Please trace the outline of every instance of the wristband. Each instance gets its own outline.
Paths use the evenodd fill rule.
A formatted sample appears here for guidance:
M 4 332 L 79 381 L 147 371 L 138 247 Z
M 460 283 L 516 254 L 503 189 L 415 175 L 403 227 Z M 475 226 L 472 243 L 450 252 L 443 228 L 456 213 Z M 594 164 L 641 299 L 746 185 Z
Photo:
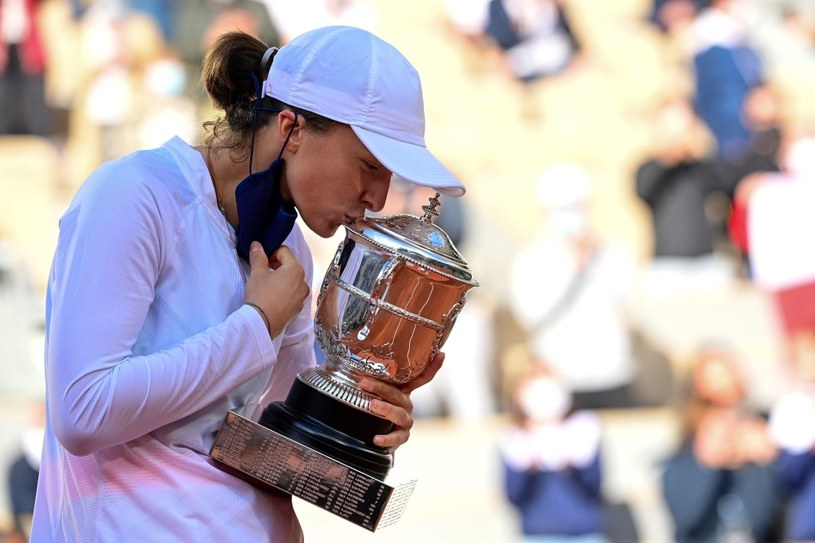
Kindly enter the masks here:
M 269 318 L 263 308 L 256 304 L 248 301 L 243 304 L 244 305 L 252 307 L 258 311 L 264 320 L 268 332 L 271 336 L 271 330 Z

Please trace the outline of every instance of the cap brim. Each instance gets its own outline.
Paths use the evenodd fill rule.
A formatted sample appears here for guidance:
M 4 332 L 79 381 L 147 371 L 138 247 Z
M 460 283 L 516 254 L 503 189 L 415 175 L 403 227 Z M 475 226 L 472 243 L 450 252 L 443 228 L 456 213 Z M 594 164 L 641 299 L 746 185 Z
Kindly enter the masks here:
M 399 141 L 359 127 L 352 126 L 353 130 L 368 150 L 389 170 L 396 176 L 412 183 L 433 188 L 446 195 L 457 197 L 462 196 L 466 191 L 463 184 L 423 146 Z

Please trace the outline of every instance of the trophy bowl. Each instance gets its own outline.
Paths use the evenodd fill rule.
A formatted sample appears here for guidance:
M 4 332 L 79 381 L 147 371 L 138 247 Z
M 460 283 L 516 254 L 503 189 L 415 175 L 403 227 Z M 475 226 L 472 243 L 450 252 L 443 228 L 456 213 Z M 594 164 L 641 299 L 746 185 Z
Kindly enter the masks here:
M 318 297 L 315 318 L 315 335 L 325 358 L 324 363 L 298 374 L 285 402 L 270 403 L 261 416 L 259 423 L 374 476 L 385 476 L 392 465 L 392 453 L 373 444 L 373 436 L 390 432 L 393 424 L 370 411 L 371 395 L 358 387 L 359 380 L 366 376 L 397 385 L 408 383 L 419 375 L 440 351 L 465 303 L 467 291 L 478 285 L 466 263 L 443 230 L 432 222 L 440 203 L 437 193 L 424 208 L 423 217 L 403 214 L 378 218 L 366 217 L 346 227 L 346 233 L 325 275 Z

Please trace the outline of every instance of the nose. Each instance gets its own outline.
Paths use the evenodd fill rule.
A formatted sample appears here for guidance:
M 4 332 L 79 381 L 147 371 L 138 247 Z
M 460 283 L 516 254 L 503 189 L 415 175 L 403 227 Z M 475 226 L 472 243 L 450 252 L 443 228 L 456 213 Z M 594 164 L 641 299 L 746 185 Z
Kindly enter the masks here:
M 374 212 L 380 211 L 384 208 L 389 190 L 390 184 L 390 175 L 383 181 L 378 181 L 369 184 L 362 196 L 362 201 L 367 209 Z

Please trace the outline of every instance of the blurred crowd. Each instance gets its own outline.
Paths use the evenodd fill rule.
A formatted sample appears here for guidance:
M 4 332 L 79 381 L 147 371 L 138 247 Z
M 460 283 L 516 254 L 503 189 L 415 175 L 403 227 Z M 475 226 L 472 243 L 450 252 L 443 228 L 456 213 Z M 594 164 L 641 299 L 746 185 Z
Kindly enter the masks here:
M 624 499 L 613 501 L 604 493 L 603 412 L 658 409 L 670 412 L 676 426 L 675 450 L 661 460 L 659 488 L 672 525 L 665 539 L 683 542 L 815 541 L 815 346 L 815 255 L 806 243 L 815 226 L 815 112 L 810 103 L 815 86 L 815 3 L 799 0 L 642 0 L 637 19 L 608 19 L 602 23 L 611 34 L 644 28 L 655 47 L 663 83 L 640 104 L 638 95 L 619 102 L 645 135 L 620 162 L 625 164 L 622 186 L 644 218 L 646 251 L 609 235 L 602 222 L 615 204 L 603 198 L 605 174 L 577 152 L 540 162 L 537 156 L 506 157 L 531 163 L 538 173 L 521 197 L 531 216 L 491 218 L 524 223 L 526 235 L 508 248 L 505 261 L 486 267 L 481 289 L 472 292 L 446 345 L 447 365 L 433 383 L 414 392 L 416 417 L 447 417 L 466 424 L 496 415 L 507 417 L 506 434 L 498 441 L 506 502 L 517 513 L 519 537 L 526 541 L 639 541 L 637 522 Z M 65 198 L 103 161 L 159 144 L 175 134 L 194 142 L 209 107 L 197 78 L 204 53 L 219 33 L 238 28 L 279 46 L 308 28 L 346 23 L 379 32 L 381 2 L 359 0 L 0 0 L 0 139 L 37 138 L 53 148 L 58 159 L 53 189 Z M 547 129 L 548 111 L 541 99 L 553 85 L 595 81 L 587 76 L 607 70 L 586 15 L 600 8 L 589 0 L 444 0 L 437 9 L 442 27 L 472 85 L 489 77 L 513 86 L 518 114 L 528 133 Z M 697 333 L 688 352 L 678 353 L 648 327 L 671 302 L 691 301 L 701 308 L 747 291 L 766 299 L 767 336 L 779 337 L 771 367 L 761 370 L 779 384 L 761 398 L 754 394 L 743 346 Z M 466 258 L 488 262 L 491 243 L 477 223 L 484 214 L 480 179 L 464 179 L 473 197 L 443 200 L 439 222 Z M 28 527 L 42 413 L 37 407 L 8 473 L 11 529 L 22 538 Z M 394 182 L 384 213 L 417 213 L 433 193 Z M 0 261 L 0 301 L 12 300 L 11 276 L 24 274 L 10 257 Z M 328 262 L 337 243 L 314 240 L 317 269 Z M 490 116 L 487 103 L 475 116 Z M 16 252 L 2 245 L 3 258 Z

